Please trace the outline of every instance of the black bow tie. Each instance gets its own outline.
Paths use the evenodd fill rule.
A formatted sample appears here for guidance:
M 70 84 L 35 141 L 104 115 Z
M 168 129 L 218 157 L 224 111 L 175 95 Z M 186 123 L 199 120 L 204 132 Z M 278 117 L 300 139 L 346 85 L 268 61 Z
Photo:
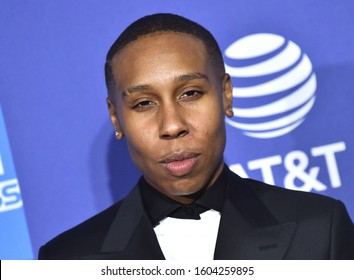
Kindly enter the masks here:
M 200 214 L 210 209 L 207 209 L 209 208 L 196 204 L 193 203 L 193 204 L 181 206 L 179 207 L 168 215 L 170 217 L 182 219 L 191 219 L 200 220 Z

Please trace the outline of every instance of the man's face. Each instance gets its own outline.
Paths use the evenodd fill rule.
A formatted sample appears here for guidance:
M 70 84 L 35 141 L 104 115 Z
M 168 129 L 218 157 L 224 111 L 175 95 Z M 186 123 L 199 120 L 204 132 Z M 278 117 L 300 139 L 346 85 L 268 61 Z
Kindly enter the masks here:
M 226 109 L 231 107 L 232 93 L 232 86 L 228 76 L 222 77 L 217 73 L 216 68 L 209 60 L 203 43 L 189 34 L 169 32 L 149 34 L 129 44 L 116 55 L 112 64 L 114 79 L 116 83 L 113 100 L 108 99 L 110 115 L 116 130 L 121 132 L 125 136 L 132 159 L 141 171 L 148 182 L 159 191 L 172 198 L 183 203 L 188 203 L 190 197 L 202 189 L 211 185 L 222 171 L 223 165 L 223 153 L 225 145 L 225 130 L 224 117 Z

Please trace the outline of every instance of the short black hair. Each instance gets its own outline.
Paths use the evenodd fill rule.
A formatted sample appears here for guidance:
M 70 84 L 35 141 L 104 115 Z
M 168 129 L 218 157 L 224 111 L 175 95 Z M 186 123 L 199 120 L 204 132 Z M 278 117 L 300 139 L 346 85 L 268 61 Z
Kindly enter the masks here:
M 115 55 L 127 45 L 145 35 L 157 32 L 173 32 L 189 34 L 202 41 L 204 45 L 209 58 L 215 66 L 218 74 L 223 75 L 225 71 L 224 63 L 221 51 L 214 37 L 207 29 L 195 22 L 178 15 L 167 13 L 158 13 L 156 14 L 150 15 L 140 18 L 127 27 L 115 41 L 107 53 L 105 67 L 105 76 L 108 93 L 109 95 L 111 93 L 114 85 L 114 80 L 112 66 L 112 61 Z

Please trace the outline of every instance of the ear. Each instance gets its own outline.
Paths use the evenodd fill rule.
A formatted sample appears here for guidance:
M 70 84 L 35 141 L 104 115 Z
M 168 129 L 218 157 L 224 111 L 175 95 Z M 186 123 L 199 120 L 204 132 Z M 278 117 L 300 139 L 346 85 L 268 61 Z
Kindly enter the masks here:
M 119 121 L 116 109 L 115 110 L 115 106 L 111 99 L 108 96 L 106 100 L 108 107 L 108 109 L 111 121 L 116 132 L 116 136 L 117 140 L 118 140 L 122 139 L 124 135 L 120 124 Z
M 229 74 L 226 73 L 223 78 L 222 84 L 223 90 L 223 102 L 225 113 L 230 118 L 234 116 L 232 104 L 233 98 L 232 92 L 233 90 L 232 82 L 230 77 Z

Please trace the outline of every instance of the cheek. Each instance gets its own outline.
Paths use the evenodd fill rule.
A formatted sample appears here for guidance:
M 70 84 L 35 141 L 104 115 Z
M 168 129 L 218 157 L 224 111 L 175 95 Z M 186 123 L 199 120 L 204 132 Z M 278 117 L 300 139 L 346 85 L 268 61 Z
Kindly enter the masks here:
M 224 114 L 220 106 L 210 106 L 208 110 L 204 110 L 199 114 L 196 126 L 197 130 L 204 135 L 210 137 L 215 137 L 220 136 L 220 133 L 224 132 L 223 131 L 225 126 L 224 121 Z M 214 138 L 213 140 L 218 140 Z
M 137 120 L 130 117 L 130 121 L 124 123 L 124 132 L 130 154 L 133 160 L 137 163 L 139 162 L 144 158 L 145 160 L 151 157 L 156 151 L 156 129 L 143 122 Z
M 132 160 L 141 172 L 145 174 L 151 172 L 151 164 L 153 161 L 153 157 L 156 153 L 156 152 L 150 143 L 150 142 L 144 140 L 143 137 L 134 139 L 126 137 L 126 140 L 130 156 Z

